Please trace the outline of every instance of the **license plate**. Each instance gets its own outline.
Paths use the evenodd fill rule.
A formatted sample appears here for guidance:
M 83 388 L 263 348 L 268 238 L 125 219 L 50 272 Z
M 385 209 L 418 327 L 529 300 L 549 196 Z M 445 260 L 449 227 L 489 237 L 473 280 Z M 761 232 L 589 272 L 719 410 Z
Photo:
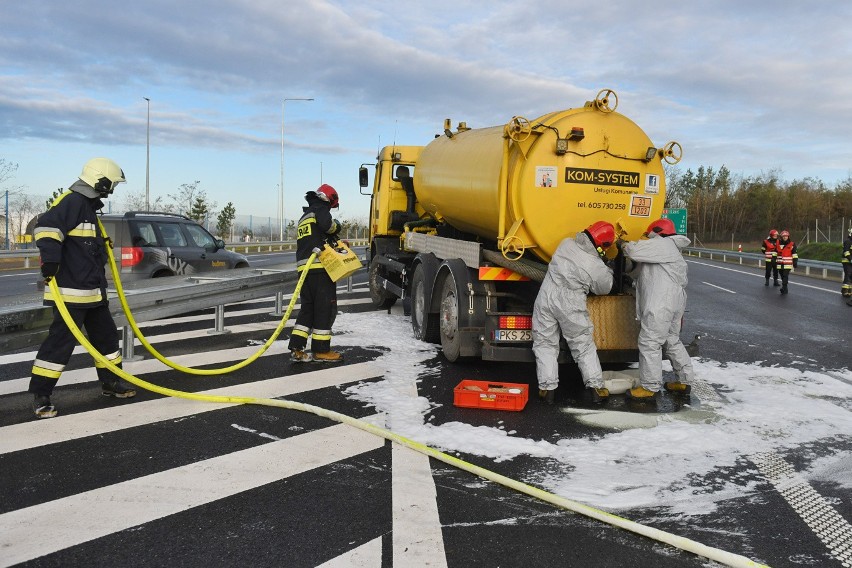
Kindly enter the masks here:
M 531 330 L 527 329 L 499 329 L 494 331 L 494 342 L 527 342 L 532 341 L 532 337 Z

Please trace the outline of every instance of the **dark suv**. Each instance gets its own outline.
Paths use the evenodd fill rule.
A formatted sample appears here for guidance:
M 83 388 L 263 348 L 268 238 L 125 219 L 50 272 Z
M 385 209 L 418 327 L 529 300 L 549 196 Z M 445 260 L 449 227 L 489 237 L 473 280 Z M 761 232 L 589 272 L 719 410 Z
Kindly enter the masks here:
M 114 214 L 101 215 L 101 220 L 113 243 L 113 252 L 122 280 L 134 280 L 249 267 L 246 256 L 225 249 L 225 244 L 221 239 L 217 239 L 192 219 L 176 214 L 131 211 L 122 215 Z

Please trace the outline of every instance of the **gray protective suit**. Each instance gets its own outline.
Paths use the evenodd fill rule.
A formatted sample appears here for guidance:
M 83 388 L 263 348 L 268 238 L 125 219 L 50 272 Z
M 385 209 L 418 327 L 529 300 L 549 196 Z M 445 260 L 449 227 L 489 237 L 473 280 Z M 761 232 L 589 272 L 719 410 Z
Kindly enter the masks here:
M 589 292 L 599 295 L 607 294 L 613 286 L 612 270 L 602 261 L 590 239 L 584 232 L 579 232 L 575 239 L 567 238 L 562 241 L 554 254 L 535 302 L 532 322 L 533 350 L 536 358 L 538 383 L 541 389 L 552 390 L 558 386 L 558 362 L 560 333 L 564 337 L 588 387 L 603 388 L 602 370 L 593 337 L 593 325 L 587 310 L 586 300 Z
M 679 381 L 688 384 L 693 380 L 694 372 L 690 357 L 680 339 L 681 321 L 686 305 L 687 265 L 680 251 L 691 243 L 683 234 L 663 237 L 651 232 L 649 239 L 625 244 L 622 250 L 628 258 L 638 264 L 633 270 L 637 290 L 636 301 L 637 318 L 640 322 L 640 331 L 638 340 L 640 381 L 644 388 L 656 392 L 660 390 L 662 383 L 662 360 L 663 350 L 670 361 Z

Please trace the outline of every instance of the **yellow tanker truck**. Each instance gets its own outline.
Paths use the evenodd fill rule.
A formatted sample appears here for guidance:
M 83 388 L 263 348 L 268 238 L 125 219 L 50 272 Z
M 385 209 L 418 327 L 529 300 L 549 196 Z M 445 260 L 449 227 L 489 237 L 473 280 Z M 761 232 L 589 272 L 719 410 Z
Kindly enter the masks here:
M 619 101 L 613 90 L 604 89 L 583 106 L 546 114 L 532 121 L 515 116 L 504 125 L 478 129 L 459 123 L 454 131 L 448 118 L 442 133 L 425 146 L 394 146 L 382 148 L 375 164 L 363 164 L 358 172 L 362 193 L 369 185 L 369 166 L 375 166 L 371 198 L 369 287 L 374 305 L 387 309 L 399 298 L 411 320 L 415 338 L 441 344 L 446 359 L 473 358 L 502 361 L 533 361 L 531 325 L 533 304 L 548 263 L 560 242 L 599 220 L 611 221 L 622 240 L 637 240 L 651 221 L 662 216 L 665 198 L 663 161 L 673 164 L 680 160 L 682 149 L 675 141 L 658 148 L 632 120 L 615 111 Z M 602 362 L 636 362 L 638 329 L 632 288 L 621 286 L 622 257 L 612 258 L 618 284 L 610 295 L 589 298 L 589 308 L 595 327 L 595 339 Z M 571 355 L 564 349 L 559 359 L 566 361 Z

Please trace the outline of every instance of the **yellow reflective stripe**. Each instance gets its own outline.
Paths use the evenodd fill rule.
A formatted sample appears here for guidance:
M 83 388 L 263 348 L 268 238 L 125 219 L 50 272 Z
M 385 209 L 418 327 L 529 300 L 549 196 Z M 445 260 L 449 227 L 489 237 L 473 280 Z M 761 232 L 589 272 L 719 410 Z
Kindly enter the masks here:
M 297 272 L 301 272 L 305 270 L 306 268 L 311 269 L 320 269 L 324 268 L 322 264 L 320 263 L 316 263 L 315 261 L 315 263 L 309 266 L 305 265 L 299 266 L 297 268 Z
M 62 373 L 62 369 L 56 370 L 46 368 L 36 364 L 32 366 L 31 374 L 34 375 L 45 377 L 53 379 L 58 379 Z
M 302 337 L 306 339 L 308 338 L 308 333 L 304 331 L 294 329 L 291 333 L 291 335 Z
M 45 227 L 34 229 L 33 234 L 35 242 L 43 238 L 48 238 L 53 239 L 60 242 L 63 242 L 64 236 L 62 232 L 54 228 Z
M 68 288 L 58 288 L 62 300 L 66 303 L 73 303 L 77 304 L 86 303 L 94 303 L 103 300 L 100 289 L 87 290 Z M 44 300 L 55 301 L 51 289 L 46 286 L 44 294 Z
M 108 361 L 114 365 L 119 365 L 122 361 L 121 352 L 117 351 L 110 354 L 104 356 Z M 109 366 L 105 363 L 101 363 L 95 358 L 95 368 L 106 368 Z
M 83 237 L 93 237 L 97 235 L 95 224 L 91 223 L 87 223 L 83 222 L 85 223 L 81 223 L 73 229 L 71 229 L 68 233 L 69 236 Z
M 312 339 L 320 341 L 325 340 L 330 340 L 332 336 L 330 334 L 328 335 L 322 335 L 315 333 L 311 335 Z

